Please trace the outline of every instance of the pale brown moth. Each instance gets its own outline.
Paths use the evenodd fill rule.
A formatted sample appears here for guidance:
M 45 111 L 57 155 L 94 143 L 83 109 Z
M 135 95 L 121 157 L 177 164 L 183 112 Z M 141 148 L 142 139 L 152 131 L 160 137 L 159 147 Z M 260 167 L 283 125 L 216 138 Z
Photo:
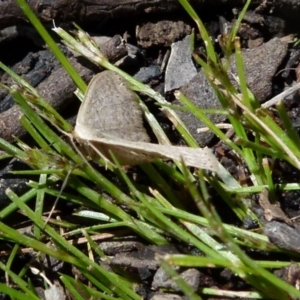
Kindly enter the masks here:
M 86 149 L 95 151 L 88 151 L 92 157 L 99 156 L 111 161 L 110 150 L 114 155 L 121 165 L 134 165 L 149 162 L 156 158 L 166 159 L 170 159 L 178 161 L 183 160 L 187 166 L 191 166 L 216 171 L 219 164 L 209 148 L 195 148 L 155 144 L 151 143 L 147 133 L 143 125 L 142 111 L 136 99 L 137 95 L 129 87 L 126 81 L 119 75 L 112 71 L 105 71 L 96 75 L 89 84 L 82 104 L 77 117 L 74 135 L 78 142 L 84 145 Z

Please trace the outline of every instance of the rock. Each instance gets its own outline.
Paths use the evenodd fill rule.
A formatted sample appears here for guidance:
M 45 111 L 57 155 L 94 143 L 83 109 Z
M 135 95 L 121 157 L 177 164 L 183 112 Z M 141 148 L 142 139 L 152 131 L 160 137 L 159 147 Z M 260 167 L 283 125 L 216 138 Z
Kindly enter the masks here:
M 163 269 L 164 268 L 159 268 L 155 274 L 153 280 L 152 285 L 152 289 L 156 290 L 159 288 L 164 288 L 168 289 L 170 288 L 176 291 L 180 291 L 180 290 L 175 282 L 171 279 L 169 277 Z M 197 290 L 198 287 L 200 283 L 200 275 L 201 275 L 199 271 L 193 268 L 190 268 L 180 273 L 180 275 L 185 281 L 193 290 Z
M 59 67 L 59 62 L 55 58 L 51 51 L 47 50 L 42 50 L 35 53 L 29 52 L 24 58 L 24 59 L 12 67 L 12 70 L 20 76 L 22 76 L 31 86 L 35 87 L 48 77 L 53 71 Z M 12 107 L 15 103 L 12 96 L 8 92 L 3 90 L 0 96 L 0 113 L 6 111 Z M 10 85 L 15 84 L 13 80 L 6 72 L 1 78 L 1 82 L 9 86 Z
M 13 175 L 12 172 L 24 170 L 28 167 L 24 163 L 13 157 L 9 162 L 4 160 L 1 161 L 0 170 L 0 209 L 4 208 L 7 205 L 12 201 L 7 197 L 6 192 L 8 188 L 18 195 L 21 196 L 31 188 L 27 185 L 30 179 L 24 176 L 20 175 Z
M 179 90 L 186 96 L 198 107 L 204 109 L 222 109 L 221 105 L 210 84 L 201 70 L 189 83 Z M 199 144 L 201 147 L 205 146 L 209 144 L 214 135 L 210 132 L 198 133 L 196 129 L 205 127 L 205 125 L 198 120 L 192 113 L 187 112 L 178 110 L 177 112 L 180 117 L 190 132 Z M 220 123 L 226 121 L 226 116 L 217 114 L 209 114 L 210 119 L 215 123 Z M 175 101 L 177 105 L 180 102 Z
M 287 44 L 282 42 L 279 38 L 275 38 L 256 48 L 245 50 L 243 52 L 244 64 L 248 85 L 253 94 L 256 96 L 259 102 L 265 102 L 272 93 L 272 79 L 287 53 Z M 200 71 L 189 83 L 181 88 L 180 91 L 190 99 L 197 107 L 205 109 L 222 109 L 221 105 L 214 91 L 210 85 L 202 71 Z M 206 127 L 193 114 L 182 111 L 177 112 L 189 130 L 201 147 L 205 146 L 211 142 L 214 135 L 212 132 L 206 132 L 198 133 L 196 129 Z M 226 115 L 208 114 L 209 117 L 215 124 L 224 122 L 226 119 Z M 234 55 L 232 55 L 229 69 L 232 74 L 237 75 Z M 232 76 L 230 76 L 232 81 L 235 86 L 237 85 Z
M 140 26 L 137 26 L 136 31 L 136 35 L 138 44 L 144 48 L 149 48 L 154 46 L 157 47 L 165 47 L 169 46 L 174 42 L 181 39 L 187 35 L 191 33 L 191 27 L 182 21 L 173 21 L 165 20 L 163 21 L 159 21 L 155 23 L 151 23 L 149 22 Z
M 276 72 L 278 68 L 281 64 L 286 56 L 288 48 L 287 44 L 282 42 L 279 38 L 274 38 L 266 43 L 256 48 L 251 49 L 243 51 L 244 66 L 247 78 L 247 82 L 249 87 L 252 92 L 261 103 L 266 101 L 270 97 L 272 93 L 272 79 Z M 237 75 L 235 60 L 232 58 L 235 56 L 231 56 L 231 61 L 230 70 L 233 74 Z
M 284 223 L 281 223 L 276 221 L 272 221 L 265 224 L 264 229 L 264 234 L 268 237 L 271 242 L 280 248 L 283 249 L 291 251 L 300 252 L 300 231 L 298 226 L 294 228 Z
M 171 53 L 168 64 L 166 69 L 165 82 L 165 92 L 168 92 L 172 90 L 177 89 L 188 83 L 197 73 L 196 68 L 192 60 L 191 43 L 191 36 L 189 35 L 183 39 L 172 44 L 171 49 Z
M 159 67 L 156 65 L 151 65 L 147 67 L 142 67 L 133 77 L 143 83 L 147 83 L 154 79 L 155 79 L 159 77 L 161 73 Z

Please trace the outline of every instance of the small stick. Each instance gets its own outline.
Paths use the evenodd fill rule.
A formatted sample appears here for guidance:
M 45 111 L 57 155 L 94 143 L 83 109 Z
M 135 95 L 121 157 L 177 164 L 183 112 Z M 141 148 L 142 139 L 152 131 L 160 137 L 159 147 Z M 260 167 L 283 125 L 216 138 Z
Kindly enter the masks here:
M 297 84 L 291 87 L 285 91 L 274 97 L 268 101 L 262 104 L 262 107 L 265 108 L 269 108 L 271 106 L 275 105 L 275 104 L 291 94 L 295 92 L 300 89 L 300 83 L 297 83 Z

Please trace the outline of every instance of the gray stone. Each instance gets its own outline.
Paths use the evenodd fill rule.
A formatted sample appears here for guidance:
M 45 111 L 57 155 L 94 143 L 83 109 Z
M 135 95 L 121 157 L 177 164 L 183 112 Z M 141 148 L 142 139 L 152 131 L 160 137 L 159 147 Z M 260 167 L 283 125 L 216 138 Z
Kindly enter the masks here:
M 175 282 L 171 279 L 169 277 L 163 269 L 164 268 L 159 268 L 155 274 L 153 280 L 152 284 L 152 288 L 155 290 L 159 288 L 170 288 L 176 291 L 180 291 L 180 290 Z M 191 268 L 180 273 L 180 275 L 185 282 L 194 290 L 195 290 L 199 287 L 200 281 L 200 273 L 197 269 Z
M 142 67 L 133 77 L 143 83 L 147 83 L 151 81 L 151 80 L 159 77 L 161 72 L 157 65 L 151 65 L 148 67 Z
M 197 73 L 197 71 L 192 60 L 192 55 L 190 42 L 192 37 L 188 34 L 183 40 L 173 43 L 171 47 L 171 53 L 167 67 L 166 71 L 165 80 L 165 92 L 168 92 L 172 90 L 177 89 L 188 83 Z
M 262 45 L 256 48 L 251 49 L 243 51 L 243 58 L 245 71 L 247 79 L 248 87 L 256 97 L 259 102 L 265 102 L 267 98 L 271 96 L 272 90 L 272 79 L 283 60 L 286 56 L 288 47 L 286 43 L 282 42 L 279 38 L 273 38 L 273 39 Z M 232 58 L 230 69 L 233 74 L 237 75 L 235 60 Z
M 259 102 L 264 102 L 271 96 L 272 90 L 272 79 L 287 53 L 287 44 L 282 42 L 279 38 L 275 38 L 256 48 L 243 51 L 243 57 L 244 65 L 248 86 Z M 205 109 L 222 109 L 221 105 L 214 91 L 202 71 L 200 71 L 191 81 L 179 90 L 192 101 L 197 107 Z M 205 146 L 210 143 L 214 135 L 210 132 L 198 133 L 196 129 L 206 127 L 191 113 L 182 111 L 178 111 L 179 115 L 200 146 Z M 208 116 L 215 124 L 222 123 L 226 120 L 226 115 L 208 114 Z M 232 54 L 229 71 L 236 76 L 237 74 L 234 56 Z M 237 85 L 232 76 L 230 75 L 231 80 L 236 87 Z

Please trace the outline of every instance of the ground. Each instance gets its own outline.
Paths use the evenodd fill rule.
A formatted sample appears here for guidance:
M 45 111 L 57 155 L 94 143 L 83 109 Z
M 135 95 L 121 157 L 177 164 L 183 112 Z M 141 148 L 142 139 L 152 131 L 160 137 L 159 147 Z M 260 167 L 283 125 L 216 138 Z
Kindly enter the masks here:
M 93 254 L 96 264 L 137 284 L 130 299 L 140 296 L 146 299 L 199 299 L 186 296 L 161 267 L 157 257 L 172 254 L 202 255 L 206 252 L 188 238 L 184 240 L 178 230 L 190 228 L 180 219 L 168 216 L 178 227 L 160 232 L 145 227 L 151 237 L 136 231 L 148 216 L 151 226 L 159 224 L 150 207 L 137 208 L 130 202 L 139 198 L 138 190 L 151 198 L 158 190 L 167 198 L 178 199 L 171 205 L 188 213 L 195 213 L 199 207 L 181 173 L 170 176 L 174 170 L 169 164 L 164 165 L 162 173 L 149 174 L 160 169 L 160 164 L 155 165 L 156 169 L 128 165 L 139 165 L 142 157 L 158 157 L 174 159 L 172 155 L 155 148 L 155 155 L 149 154 L 151 146 L 138 149 L 125 145 L 131 152 L 138 151 L 135 160 L 128 158 L 123 145 L 113 145 L 118 159 L 127 161 L 123 170 L 134 183 L 135 190 L 126 185 L 121 172 L 90 163 L 104 179 L 96 179 L 89 172 L 79 183 L 72 177 L 69 187 L 66 170 L 59 178 L 67 177 L 61 184 L 49 177 L 46 186 L 56 191 L 45 198 L 44 212 L 50 211 L 61 187 L 66 199 L 76 188 L 85 186 L 101 195 L 98 200 L 79 192 L 74 197 L 87 197 L 88 201 L 58 201 L 50 224 L 57 226 L 62 218 L 64 231 L 87 227 L 90 235 L 103 234 L 94 246 L 100 250 Z M 216 93 L 204 70 L 191 58 L 191 35 L 195 28 L 195 42 L 193 52 L 204 60 L 208 59 L 206 49 L 193 20 L 176 5 L 167 7 L 152 7 L 152 13 L 144 13 L 153 4 L 141 0 L 135 8 L 111 8 L 113 13 L 99 22 L 92 13 L 74 20 L 93 38 L 110 62 L 162 94 L 169 103 L 183 105 L 174 95 L 175 90 L 182 92 L 198 107 L 205 109 L 219 109 L 218 113 L 208 113 L 209 118 L 237 145 L 240 141 L 227 120 L 230 114 L 238 114 L 237 119 L 246 126 L 249 142 L 256 141 L 257 133 L 240 108 L 222 106 Z M 300 243 L 297 218 L 299 214 L 298 169 L 291 158 L 286 160 L 268 155 L 264 163 L 270 170 L 272 186 L 246 195 L 230 192 L 230 202 L 224 202 L 216 185 L 208 185 L 208 197 L 224 223 L 259 234 L 262 239 L 253 241 L 249 235 L 244 240 L 236 233 L 243 251 L 255 261 L 298 262 Z M 290 136 L 287 124 L 298 134 L 299 130 L 299 95 L 297 91 L 283 101 L 291 122 L 285 122 L 277 106 L 268 107 L 268 101 L 299 82 L 299 50 L 297 44 L 298 29 L 293 14 L 288 18 L 289 1 L 281 1 L 282 11 L 275 3 L 273 8 L 254 2 L 243 18 L 237 34 L 241 45 L 247 84 L 259 104 L 267 107 L 272 120 Z M 11 18 L 2 22 L 0 60 L 24 78 L 66 119 L 74 126 L 80 103 L 74 93 L 76 86 L 30 24 L 20 21 L 17 11 Z M 110 84 L 116 77 L 108 73 L 102 80 L 101 89 L 92 92 L 90 86 L 86 95 L 102 95 L 101 101 L 108 100 L 99 111 L 106 111 L 104 119 L 96 119 L 106 137 L 138 139 L 141 135 L 144 142 L 157 143 L 158 138 L 145 119 L 141 120 L 132 95 L 126 87 L 117 94 L 118 84 Z M 51 159 L 57 169 L 79 170 L 76 160 L 72 163 L 48 152 L 46 147 L 41 160 L 47 158 L 47 167 L 38 158 L 36 162 L 4 157 L 1 161 L 0 205 L 4 222 L 26 237 L 41 240 L 55 239 L 47 230 L 40 236 L 31 230 L 32 223 L 17 210 L 6 216 L 5 209 L 10 203 L 7 188 L 11 189 L 20 197 L 33 188 L 27 183 L 39 180 L 35 175 L 12 175 L 11 171 L 26 170 L 34 165 L 37 169 L 51 169 Z M 209 288 L 231 292 L 228 297 L 250 298 L 250 291 L 259 290 L 266 299 L 286 299 L 260 288 L 248 278 L 244 280 L 235 267 L 203 268 L 189 266 L 176 269 L 193 291 Z M 254 186 L 251 169 L 231 147 L 213 133 L 190 112 L 178 109 L 177 113 L 198 145 L 211 148 L 214 155 L 241 187 Z M 241 5 L 232 6 L 228 5 L 217 10 L 210 6 L 197 12 L 207 28 L 218 56 L 224 64 L 228 61 L 228 77 L 237 90 L 238 64 L 233 54 L 225 51 L 226 40 L 242 9 Z M 85 285 L 89 280 L 78 262 L 72 264 L 71 259 L 60 260 L 56 255 L 44 252 L 36 246 L 29 250 L 29 240 L 21 242 L 22 252 L 14 257 L 12 271 L 18 274 L 30 261 L 40 269 L 43 264 L 44 271 L 52 283 L 58 282 L 59 274 L 69 274 Z M 19 122 L 23 112 L 6 90 L 0 91 L 0 138 L 15 144 L 15 136 L 35 149 L 38 145 Z M 174 145 L 185 145 L 184 139 L 174 128 L 174 121 L 162 112 L 148 94 L 139 95 Z M 87 84 L 93 76 L 103 70 L 59 42 L 59 46 Z M 115 230 L 95 229 L 100 224 L 110 221 L 78 216 L 86 207 L 127 223 Z M 300 267 L 295 263 L 290 265 L 282 263 L 282 268 L 271 268 L 270 272 L 297 288 Z M 33 282 L 39 297 L 45 297 L 42 278 L 35 275 L 27 275 Z M 6 240 L 1 249 L 5 265 L 14 244 Z M 243 198 L 247 206 L 248 216 L 241 217 L 234 206 Z M 70 30 L 72 17 L 63 19 L 57 14 L 56 25 Z M 228 299 L 224 296 L 201 290 L 205 299 Z M 9 86 L 15 82 L 1 70 L 1 82 Z M 262 139 L 260 145 L 272 154 L 271 141 Z M 49 30 L 51 26 L 43 11 L 39 16 Z M 216 238 L 216 228 L 212 227 L 212 236 L 223 242 L 222 231 Z M 79 250 L 87 254 L 87 248 L 74 240 Z M 136 217 L 137 227 L 128 225 L 131 219 Z M 296 186 L 287 191 L 281 188 L 284 184 Z M 118 96 L 128 104 L 117 106 Z M 34 251 L 45 253 L 39 259 L 39 265 Z M 75 299 L 74 293 L 64 292 L 69 299 Z M 148 210 L 147 217 L 139 215 L 143 209 Z M 2 284 L 6 282 L 4 271 L 1 275 Z M 249 291 L 246 297 L 241 295 L 239 291 Z M 81 290 L 83 300 L 89 294 Z M 3 290 L 3 300 L 8 295 Z M 90 126 L 88 117 L 84 123 Z M 258 118 L 265 120 L 263 113 Z M 282 135 L 283 144 L 288 144 Z M 111 207 L 117 210 L 110 214 Z M 258 184 L 262 186 L 268 179 Z

